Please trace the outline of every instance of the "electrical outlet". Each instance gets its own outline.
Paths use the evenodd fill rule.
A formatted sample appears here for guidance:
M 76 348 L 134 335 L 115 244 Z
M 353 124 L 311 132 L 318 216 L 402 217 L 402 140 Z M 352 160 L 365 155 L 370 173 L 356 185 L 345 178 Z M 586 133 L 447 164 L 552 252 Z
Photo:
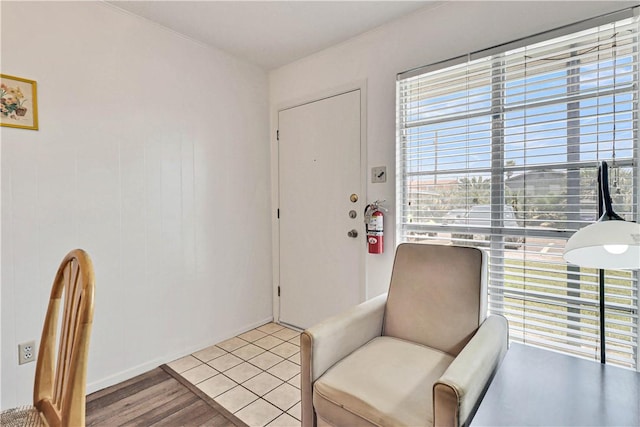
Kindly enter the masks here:
M 18 345 L 19 366 L 26 363 L 32 362 L 36 359 L 35 346 L 35 341 L 30 341 Z

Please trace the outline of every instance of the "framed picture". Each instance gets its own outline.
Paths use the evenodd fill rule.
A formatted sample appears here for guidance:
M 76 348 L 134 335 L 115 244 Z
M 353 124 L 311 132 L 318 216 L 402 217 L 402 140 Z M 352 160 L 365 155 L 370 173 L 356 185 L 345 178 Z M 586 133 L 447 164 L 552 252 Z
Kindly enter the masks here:
M 25 129 L 38 130 L 37 102 L 36 81 L 8 75 L 0 74 L 0 126 L 4 126 Z

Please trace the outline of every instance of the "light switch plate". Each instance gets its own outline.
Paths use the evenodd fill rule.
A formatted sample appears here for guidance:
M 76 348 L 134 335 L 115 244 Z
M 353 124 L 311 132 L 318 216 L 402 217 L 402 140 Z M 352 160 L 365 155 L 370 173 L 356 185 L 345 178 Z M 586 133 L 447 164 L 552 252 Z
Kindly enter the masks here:
M 386 170 L 386 166 L 379 166 L 377 167 L 372 167 L 371 172 L 372 170 L 371 181 L 373 183 L 382 183 L 386 182 L 387 178 Z

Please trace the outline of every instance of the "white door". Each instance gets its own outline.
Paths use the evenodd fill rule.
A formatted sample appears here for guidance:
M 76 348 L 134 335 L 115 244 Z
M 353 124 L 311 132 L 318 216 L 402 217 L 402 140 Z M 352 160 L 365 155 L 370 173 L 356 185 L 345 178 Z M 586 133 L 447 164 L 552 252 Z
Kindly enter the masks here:
M 361 140 L 360 89 L 350 92 L 279 111 L 279 172 L 280 316 L 279 321 L 301 328 L 306 328 L 361 301 L 362 259 L 365 248 L 363 213 L 364 204 L 361 177 Z M 354 229 L 358 236 L 348 235 Z

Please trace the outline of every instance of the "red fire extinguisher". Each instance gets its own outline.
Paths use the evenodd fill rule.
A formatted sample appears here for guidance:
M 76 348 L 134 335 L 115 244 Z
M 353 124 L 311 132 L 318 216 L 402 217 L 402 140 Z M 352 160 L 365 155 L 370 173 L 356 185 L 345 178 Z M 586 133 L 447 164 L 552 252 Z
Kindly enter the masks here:
M 365 209 L 365 220 L 368 248 L 368 252 L 372 254 L 382 254 L 384 249 L 384 216 L 383 209 L 380 205 L 381 201 L 377 201 L 368 205 Z

